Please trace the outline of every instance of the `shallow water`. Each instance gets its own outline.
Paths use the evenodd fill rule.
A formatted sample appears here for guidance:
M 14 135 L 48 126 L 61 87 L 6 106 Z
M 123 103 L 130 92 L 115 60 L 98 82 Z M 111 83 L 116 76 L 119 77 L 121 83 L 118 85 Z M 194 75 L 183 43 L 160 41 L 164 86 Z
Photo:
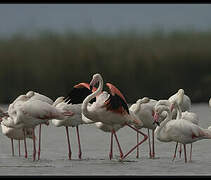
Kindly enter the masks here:
M 83 125 L 79 127 L 82 147 L 82 160 L 78 160 L 78 148 L 76 132 L 76 128 L 69 128 L 70 132 L 70 137 L 72 152 L 72 160 L 68 160 L 66 135 L 64 127 L 55 127 L 51 124 L 48 126 L 42 125 L 42 137 L 41 160 L 32 161 L 32 140 L 27 138 L 28 155 L 28 159 L 24 158 L 23 140 L 21 143 L 21 157 L 18 156 L 18 142 L 14 141 L 15 151 L 15 156 L 11 156 L 11 147 L 10 140 L 0 133 L 0 175 L 109 175 L 189 175 L 211 175 L 211 140 L 203 140 L 193 143 L 193 151 L 192 162 L 184 163 L 184 156 L 180 159 L 178 155 L 173 163 L 172 159 L 175 143 L 165 143 L 155 140 L 156 159 L 149 159 L 148 152 L 148 141 L 143 143 L 140 147 L 140 157 L 136 159 L 136 150 L 123 161 L 118 160 L 119 155 L 117 146 L 114 140 L 114 159 L 110 161 L 108 155 L 110 147 L 110 134 L 103 132 L 95 127 L 94 125 Z M 117 133 L 121 145 L 124 152 L 128 151 L 136 142 L 136 133 L 131 129 L 126 127 L 119 130 Z M 197 104 L 192 106 L 192 111 L 197 113 L 200 119 L 199 125 L 205 128 L 211 124 L 211 110 L 208 106 L 208 104 Z M 190 145 L 187 145 L 187 154 L 189 160 L 189 149 Z M 142 129 L 143 132 L 147 133 L 146 129 Z M 36 130 L 36 134 L 38 134 L 38 127 Z

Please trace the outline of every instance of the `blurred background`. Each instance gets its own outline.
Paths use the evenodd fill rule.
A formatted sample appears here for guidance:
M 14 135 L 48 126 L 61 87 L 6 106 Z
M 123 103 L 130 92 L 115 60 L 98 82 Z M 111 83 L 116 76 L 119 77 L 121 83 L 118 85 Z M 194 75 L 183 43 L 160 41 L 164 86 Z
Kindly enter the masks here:
M 165 99 L 177 92 L 178 88 L 183 88 L 193 103 L 208 102 L 211 90 L 211 4 L 0 4 L 0 80 L 1 84 L 0 93 L 0 104 L 10 103 L 19 95 L 31 90 L 47 95 L 54 100 L 59 96 L 65 96 L 76 83 L 90 81 L 94 73 L 100 73 L 103 77 L 105 82 L 109 82 L 117 86 L 124 95 L 129 103 L 133 103 L 139 98 L 146 96 L 155 99 Z

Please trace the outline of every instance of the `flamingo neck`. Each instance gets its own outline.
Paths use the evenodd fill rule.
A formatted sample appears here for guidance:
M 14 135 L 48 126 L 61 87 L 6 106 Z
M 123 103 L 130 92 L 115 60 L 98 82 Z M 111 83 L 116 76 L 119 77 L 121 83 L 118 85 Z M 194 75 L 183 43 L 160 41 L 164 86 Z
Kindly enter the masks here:
M 155 134 L 156 133 L 158 137 L 160 137 L 162 130 L 171 119 L 172 121 L 172 114 L 170 110 L 168 109 L 163 110 L 167 112 L 167 115 L 165 119 L 163 119 L 165 120 L 161 122 L 160 126 L 157 126 L 155 132 L 156 130 Z
M 176 120 L 177 119 L 181 119 L 182 117 L 182 111 L 180 106 L 177 102 L 176 105 L 176 107 L 175 105 L 177 112 Z
M 82 104 L 82 112 L 84 115 L 85 116 L 90 119 L 94 119 L 93 118 L 90 112 L 87 107 L 89 102 L 94 98 L 100 94 L 102 92 L 103 88 L 103 81 L 102 77 L 99 77 L 98 81 L 99 83 L 99 85 L 96 91 L 95 91 L 91 94 L 87 96 L 84 100 Z

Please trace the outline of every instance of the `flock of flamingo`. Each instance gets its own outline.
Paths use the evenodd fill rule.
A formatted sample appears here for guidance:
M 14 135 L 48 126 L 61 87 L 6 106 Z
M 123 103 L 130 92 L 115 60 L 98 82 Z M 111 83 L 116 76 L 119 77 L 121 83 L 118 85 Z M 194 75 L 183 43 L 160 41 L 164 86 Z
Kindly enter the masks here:
M 211 139 L 211 126 L 205 129 L 198 125 L 199 119 L 196 113 L 191 112 L 191 99 L 185 94 L 183 89 L 179 89 L 177 93 L 165 100 L 154 100 L 147 97 L 139 99 L 133 104 L 129 108 L 126 100 L 122 93 L 115 86 L 110 83 L 105 84 L 109 88 L 109 92 L 103 91 L 103 77 L 99 74 L 94 74 L 90 83 L 80 83 L 74 86 L 68 95 L 63 97 L 59 97 L 54 101 L 48 97 L 33 91 L 30 91 L 23 95 L 18 96 L 9 106 L 6 112 L 0 111 L 0 120 L 2 129 L 2 133 L 11 139 L 12 151 L 14 157 L 14 150 L 13 139 L 18 140 L 19 144 L 19 157 L 20 155 L 20 141 L 24 140 L 25 158 L 28 157 L 27 151 L 26 138 L 31 138 L 33 141 L 33 162 L 36 158 L 36 154 L 35 127 L 39 125 L 39 135 L 38 160 L 40 159 L 41 143 L 41 124 L 49 125 L 50 119 L 56 127 L 64 126 L 66 130 L 68 149 L 68 158 L 71 159 L 71 150 L 68 127 L 76 127 L 79 151 L 78 158 L 81 159 L 82 154 L 80 141 L 79 130 L 78 126 L 82 124 L 95 124 L 97 128 L 101 129 L 102 131 L 111 133 L 109 158 L 113 159 L 113 136 L 116 140 L 120 155 L 120 159 L 125 159 L 132 151 L 137 150 L 136 157 L 139 158 L 139 146 L 148 139 L 149 143 L 149 158 L 155 158 L 155 145 L 154 141 L 155 137 L 162 142 L 176 142 L 175 149 L 172 160 L 175 160 L 178 143 L 179 145 L 180 158 L 183 144 L 185 162 L 187 162 L 186 148 L 186 144 L 190 144 L 190 162 L 192 158 L 192 143 L 199 140 L 206 139 Z M 128 152 L 123 153 L 116 133 L 119 129 L 126 126 L 137 132 L 137 144 L 131 148 Z M 148 134 L 141 132 L 140 128 L 148 128 Z M 150 129 L 152 132 L 152 144 L 150 141 Z M 139 141 L 139 134 L 143 135 L 143 139 Z M 209 104 L 211 107 L 211 98 Z

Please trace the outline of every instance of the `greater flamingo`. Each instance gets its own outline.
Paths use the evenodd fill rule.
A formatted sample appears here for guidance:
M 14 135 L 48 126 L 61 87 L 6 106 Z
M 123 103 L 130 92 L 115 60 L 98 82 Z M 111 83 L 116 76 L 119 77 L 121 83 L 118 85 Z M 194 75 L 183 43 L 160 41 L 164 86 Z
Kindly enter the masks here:
M 140 145 L 145 141 L 147 140 L 148 136 L 143 133 L 130 125 L 131 124 L 139 124 L 142 122 L 134 117 L 135 116 L 130 115 L 126 100 L 122 94 L 115 86 L 110 83 L 106 83 L 110 91 L 110 94 L 104 91 L 102 94 L 103 86 L 103 79 L 101 75 L 99 74 L 94 74 L 92 79 L 90 83 L 90 87 L 94 87 L 95 84 L 99 82 L 99 85 L 96 91 L 86 97 L 83 102 L 82 107 L 82 113 L 89 119 L 96 122 L 101 122 L 112 127 L 112 132 L 114 135 L 116 139 L 119 148 L 120 154 L 120 158 L 123 159 L 127 157 L 136 147 Z M 126 125 L 133 129 L 133 130 L 137 131 L 144 136 L 144 139 L 124 155 L 119 144 L 114 128 L 115 128 L 115 124 L 116 125 L 124 127 Z M 99 96 L 96 100 L 96 102 L 94 102 L 90 105 L 88 105 L 91 100 L 97 96 Z
M 12 151 L 12 156 L 14 156 L 14 150 L 13 139 L 18 140 L 19 153 L 19 157 L 21 155 L 20 150 L 20 141 L 23 140 L 24 140 L 24 134 L 23 129 L 19 128 L 13 128 L 5 126 L 3 123 L 1 123 L 2 133 L 4 135 L 11 139 Z M 26 138 L 28 138 L 32 139 L 33 138 L 32 134 L 33 136 L 33 129 L 29 128 L 27 128 L 26 131 Z M 4 119 L 1 120 L 4 121 Z M 26 157 L 26 154 L 25 155 Z
M 154 122 L 159 124 L 157 125 L 160 125 L 156 127 L 155 132 L 156 135 L 158 140 L 162 142 L 168 142 L 173 141 L 178 142 L 183 144 L 184 148 L 185 163 L 187 162 L 186 149 L 186 144 L 192 143 L 203 139 L 211 139 L 211 131 L 207 129 L 203 129 L 203 128 L 184 119 L 172 120 L 172 113 L 169 107 L 164 105 L 158 105 L 155 107 Z M 163 111 L 167 113 L 167 115 L 164 121 L 160 124 L 158 123 L 158 119 L 160 115 Z
M 80 83 L 76 85 L 75 85 L 71 91 L 65 98 L 63 97 L 58 97 L 54 103 L 53 105 L 58 109 L 65 110 L 70 110 L 73 112 L 73 116 L 69 117 L 67 117 L 63 120 L 58 120 L 54 119 L 53 118 L 52 123 L 57 127 L 65 126 L 66 130 L 67 139 L 68 143 L 68 149 L 69 153 L 68 154 L 70 160 L 71 158 L 71 153 L 72 155 L 71 149 L 69 135 L 68 127 L 76 127 L 76 131 L 78 142 L 79 151 L 78 156 L 80 160 L 81 158 L 82 153 L 81 148 L 79 132 L 79 128 L 78 126 L 82 124 L 87 124 L 94 123 L 94 122 L 85 117 L 81 112 L 81 105 L 86 96 L 87 96 L 92 93 L 92 89 L 91 91 L 88 83 Z M 95 99 L 91 100 L 94 101 L 95 101 Z
M 38 125 L 42 123 L 48 123 L 48 121 L 54 119 L 58 119 L 62 120 L 67 116 L 71 116 L 74 114 L 70 111 L 64 110 L 62 111 L 49 104 L 46 102 L 40 101 L 42 100 L 32 99 L 30 100 L 31 96 L 25 95 L 21 95 L 9 106 L 8 113 L 12 120 L 12 121 L 7 119 L 10 119 L 8 118 L 4 120 L 4 125 L 8 127 L 19 128 L 33 128 L 33 141 L 34 147 L 33 156 L 33 160 L 35 160 L 36 154 L 36 150 L 35 137 L 34 128 Z
M 154 114 L 154 107 L 158 100 L 150 99 L 147 97 L 143 97 L 145 98 L 139 99 L 135 102 L 137 103 L 132 104 L 130 108 L 129 107 L 130 113 L 133 113 L 136 117 L 137 118 L 142 121 L 142 125 L 141 123 L 137 126 L 138 125 L 134 126 L 138 129 L 145 128 L 147 128 L 148 132 L 149 144 L 149 157 L 151 158 L 155 158 L 155 154 L 154 137 L 154 131 L 157 125 L 153 124 L 154 120 L 153 118 Z M 149 129 L 153 130 L 152 131 L 152 151 L 151 149 L 150 136 Z M 160 118 L 159 122 L 160 122 L 165 119 L 163 115 Z M 137 159 L 139 156 L 139 147 L 137 147 Z M 139 137 L 137 132 L 137 142 Z

